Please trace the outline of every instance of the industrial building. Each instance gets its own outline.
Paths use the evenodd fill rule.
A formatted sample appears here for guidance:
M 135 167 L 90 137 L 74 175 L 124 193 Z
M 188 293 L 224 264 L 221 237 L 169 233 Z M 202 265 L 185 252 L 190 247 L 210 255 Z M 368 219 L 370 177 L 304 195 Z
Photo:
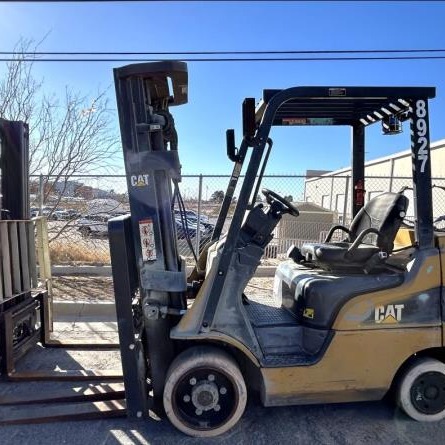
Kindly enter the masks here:
M 304 196 L 305 201 L 315 203 L 323 208 L 337 212 L 339 223 L 346 222 L 350 217 L 351 211 L 350 207 L 351 185 L 351 167 L 317 175 L 309 175 L 305 181 Z M 381 193 L 389 191 L 398 192 L 402 187 L 411 185 L 411 173 L 412 167 L 411 150 L 407 150 L 366 162 L 365 167 L 365 202 Z M 431 144 L 431 168 L 433 184 L 438 186 L 445 187 L 445 138 Z M 433 187 L 433 213 L 435 218 L 445 215 L 445 190 Z M 410 205 L 407 212 L 407 217 L 413 217 L 414 213 L 413 206 L 413 190 L 406 190 L 405 194 L 410 200 Z

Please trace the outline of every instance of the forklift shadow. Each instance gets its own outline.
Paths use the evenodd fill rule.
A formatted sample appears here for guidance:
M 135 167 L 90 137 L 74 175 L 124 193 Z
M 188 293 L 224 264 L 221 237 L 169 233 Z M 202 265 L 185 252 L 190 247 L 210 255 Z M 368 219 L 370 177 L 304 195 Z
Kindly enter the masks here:
M 120 354 L 118 350 L 100 349 L 91 350 L 86 348 L 81 345 L 77 348 L 74 344 L 68 349 L 61 347 L 54 348 L 50 347 L 46 348 L 39 343 L 33 348 L 17 363 L 15 373 L 10 376 L 14 379 L 14 374 L 19 374 L 33 372 L 60 372 L 63 377 L 63 373 L 74 372 L 82 372 L 85 376 L 112 369 L 117 372 L 121 372 Z M 97 340 L 108 338 L 101 335 L 97 337 Z
M 16 365 L 16 369 L 0 382 L 0 424 L 43 423 L 41 422 L 90 419 L 108 417 L 126 416 L 125 395 L 122 377 L 120 354 L 118 350 L 73 348 L 69 350 L 62 348 L 45 348 L 37 343 Z

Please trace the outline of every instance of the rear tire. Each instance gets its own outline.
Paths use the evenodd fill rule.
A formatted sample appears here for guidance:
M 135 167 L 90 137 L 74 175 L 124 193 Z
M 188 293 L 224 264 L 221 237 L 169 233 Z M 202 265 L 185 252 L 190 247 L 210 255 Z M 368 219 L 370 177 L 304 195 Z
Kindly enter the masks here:
M 445 418 L 445 364 L 438 360 L 430 358 L 422 358 L 417 361 L 401 376 L 397 392 L 397 400 L 398 404 L 406 413 L 410 417 L 418 421 L 425 421 L 429 422 L 441 420 Z
M 212 437 L 226 432 L 236 424 L 242 415 L 246 406 L 247 396 L 246 386 L 240 370 L 234 359 L 224 351 L 211 347 L 201 346 L 192 348 L 183 352 L 173 361 L 167 374 L 163 399 L 165 412 L 173 425 L 185 434 L 196 437 Z

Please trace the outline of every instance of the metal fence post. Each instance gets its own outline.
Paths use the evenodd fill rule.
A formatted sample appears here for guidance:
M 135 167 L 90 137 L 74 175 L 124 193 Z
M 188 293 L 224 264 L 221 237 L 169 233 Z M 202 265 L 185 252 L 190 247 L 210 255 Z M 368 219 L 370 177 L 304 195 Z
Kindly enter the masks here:
M 202 174 L 199 175 L 198 196 L 198 205 L 197 214 L 198 212 L 197 221 L 197 226 L 196 243 L 196 247 L 195 249 L 198 256 L 199 256 L 200 237 L 201 221 L 201 211 L 202 191 L 203 178 Z
M 350 177 L 348 176 L 346 177 L 345 194 L 344 204 L 343 213 L 343 219 L 342 224 L 346 226 L 346 218 L 348 206 L 348 202 L 349 196 L 348 198 L 349 192 L 349 181 Z
M 43 211 L 44 193 L 44 185 L 43 174 L 40 174 L 39 179 L 39 216 L 43 216 Z
M 392 192 L 393 185 L 394 173 L 394 166 L 395 162 L 394 158 L 391 158 L 390 163 L 390 169 L 389 186 L 389 192 Z
M 332 204 L 334 189 L 334 176 L 332 176 L 331 179 L 331 188 L 330 195 L 329 206 L 329 210 L 332 210 Z
M 45 217 L 39 217 L 35 221 L 37 232 L 37 252 L 39 267 L 39 277 L 46 287 L 48 292 L 49 317 L 50 325 L 50 331 L 53 331 L 53 300 L 52 277 L 50 255 L 49 248 L 48 229 L 47 222 Z

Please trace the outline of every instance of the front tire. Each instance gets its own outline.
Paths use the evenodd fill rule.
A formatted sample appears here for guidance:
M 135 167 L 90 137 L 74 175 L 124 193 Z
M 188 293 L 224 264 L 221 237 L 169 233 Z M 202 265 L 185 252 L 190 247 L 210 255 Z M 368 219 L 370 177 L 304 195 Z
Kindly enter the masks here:
M 421 358 L 408 368 L 400 380 L 397 395 L 397 401 L 399 405 L 406 413 L 410 417 L 418 421 L 425 421 L 429 422 L 441 420 L 445 418 L 445 364 L 438 360 L 430 358 Z
M 163 399 L 165 412 L 173 425 L 185 434 L 196 437 L 212 437 L 224 433 L 234 426 L 243 414 L 247 399 L 247 392 L 245 383 L 240 370 L 234 359 L 228 353 L 213 347 L 202 346 L 191 348 L 183 352 L 173 361 L 167 374 Z

